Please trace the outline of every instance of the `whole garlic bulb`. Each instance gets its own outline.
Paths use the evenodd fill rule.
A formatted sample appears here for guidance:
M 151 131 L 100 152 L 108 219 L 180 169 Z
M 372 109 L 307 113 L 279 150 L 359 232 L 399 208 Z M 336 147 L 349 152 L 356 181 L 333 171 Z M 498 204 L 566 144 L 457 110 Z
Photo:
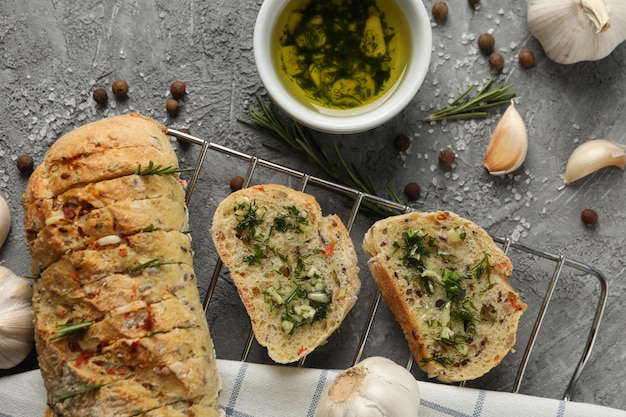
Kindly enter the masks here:
M 11 216 L 10 212 L 9 207 L 5 199 L 0 195 L 0 247 L 2 247 L 8 235 L 11 225 Z
M 621 43 L 626 39 L 626 3 L 622 0 L 526 0 L 527 8 L 527 21 L 530 31 L 541 44 L 547 56 L 558 63 L 570 64 L 582 61 L 593 61 L 602 59 L 608 55 Z
M 0 369 L 7 369 L 17 365 L 23 361 L 31 351 L 33 342 L 33 322 L 31 310 L 32 287 L 28 280 L 13 273 L 10 269 L 0 265 Z
M 395 417 L 418 416 L 420 397 L 418 384 L 414 377 L 407 369 L 384 357 L 374 356 L 366 359 L 339 374 L 328 389 L 322 393 L 316 410 L 315 417 Z

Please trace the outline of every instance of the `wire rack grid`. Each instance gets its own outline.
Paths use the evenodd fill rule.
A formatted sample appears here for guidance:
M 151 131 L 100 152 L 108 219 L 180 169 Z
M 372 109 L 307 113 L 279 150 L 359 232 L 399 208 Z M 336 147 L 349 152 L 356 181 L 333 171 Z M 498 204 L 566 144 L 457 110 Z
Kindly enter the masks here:
M 555 254 L 506 238 L 492 236 L 493 240 L 501 245 L 504 252 L 508 255 L 513 251 L 532 255 L 554 264 L 550 279 L 527 342 L 520 362 L 517 369 L 511 392 L 519 393 L 541 327 L 547 315 L 549 305 L 553 298 L 556 287 L 566 268 L 574 270 L 595 278 L 599 287 L 598 298 L 582 351 L 562 397 L 563 400 L 570 400 L 580 376 L 589 358 L 596 339 L 608 296 L 608 286 L 606 276 L 595 267 L 569 258 L 561 254 Z M 262 159 L 222 146 L 174 129 L 169 129 L 168 134 L 180 140 L 198 145 L 200 149 L 192 176 L 188 182 L 185 200 L 188 204 L 200 177 L 201 168 L 211 151 L 248 162 L 248 167 L 243 186 L 249 186 L 258 167 L 263 167 L 298 179 L 301 184 L 300 191 L 307 191 L 308 185 L 315 185 L 344 196 L 352 201 L 350 213 L 345 223 L 349 232 L 352 228 L 357 217 L 366 202 L 386 207 L 400 214 L 412 211 L 412 207 L 369 194 Z M 360 338 L 352 360 L 352 366 L 361 360 L 376 315 L 380 308 L 382 295 L 378 290 L 371 302 L 366 322 L 361 332 Z M 203 303 L 206 312 L 209 308 L 222 268 L 220 257 L 215 260 L 215 265 Z M 250 331 L 244 348 L 241 355 L 241 361 L 247 360 L 255 335 Z M 410 371 L 414 364 L 413 358 L 410 354 L 406 366 Z M 306 358 L 303 358 L 296 366 L 304 366 Z

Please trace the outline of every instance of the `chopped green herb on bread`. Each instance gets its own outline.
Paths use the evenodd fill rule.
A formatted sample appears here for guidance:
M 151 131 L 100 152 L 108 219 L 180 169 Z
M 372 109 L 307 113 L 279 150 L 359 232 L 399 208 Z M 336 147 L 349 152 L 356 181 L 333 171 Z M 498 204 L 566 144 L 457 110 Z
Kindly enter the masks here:
M 300 359 L 325 342 L 340 325 L 355 303 L 360 289 L 356 252 L 345 226 L 336 215 L 323 216 L 320 206 L 313 196 L 276 184 L 267 184 L 239 190 L 222 201 L 214 213 L 211 234 L 219 255 L 226 266 L 250 317 L 255 336 L 260 345 L 267 347 L 270 358 L 279 363 L 289 363 Z
M 512 270 L 511 261 L 484 230 L 476 224 L 449 211 L 439 211 L 434 213 L 416 212 L 390 217 L 377 222 L 366 232 L 362 248 L 371 258 L 367 263 L 385 301 L 401 326 L 414 358 L 422 370 L 443 382 L 454 382 L 476 379 L 498 365 L 515 344 L 519 320 L 526 306 L 508 280 Z

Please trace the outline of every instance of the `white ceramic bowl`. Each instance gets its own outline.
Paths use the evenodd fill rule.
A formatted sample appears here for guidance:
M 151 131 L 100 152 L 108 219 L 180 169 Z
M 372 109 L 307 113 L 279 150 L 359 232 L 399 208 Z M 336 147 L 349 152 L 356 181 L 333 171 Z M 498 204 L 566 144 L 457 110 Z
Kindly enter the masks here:
M 254 55 L 260 78 L 272 100 L 289 116 L 302 124 L 318 131 L 337 134 L 345 134 L 363 132 L 379 126 L 390 120 L 403 110 L 413 98 L 422 84 L 429 68 L 432 48 L 432 32 L 429 17 L 421 0 L 394 0 L 400 7 L 408 24 L 411 39 L 411 48 L 407 65 L 404 73 L 396 84 L 394 89 L 370 104 L 350 110 L 339 110 L 319 109 L 306 105 L 294 97 L 285 87 L 278 72 L 283 68 L 278 68 L 272 55 L 278 53 L 271 47 L 276 23 L 283 10 L 292 1 L 302 2 L 302 0 L 264 0 L 257 18 L 254 31 Z

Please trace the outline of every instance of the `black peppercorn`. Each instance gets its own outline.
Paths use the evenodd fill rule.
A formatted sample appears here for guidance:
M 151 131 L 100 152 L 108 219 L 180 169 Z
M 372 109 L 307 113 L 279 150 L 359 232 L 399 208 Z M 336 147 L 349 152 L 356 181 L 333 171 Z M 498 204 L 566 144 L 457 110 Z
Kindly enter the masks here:
M 113 82 L 112 87 L 112 91 L 114 95 L 118 98 L 123 98 L 127 96 L 129 89 L 128 83 L 124 80 L 117 80 Z
M 232 191 L 236 191 L 242 189 L 244 182 L 244 178 L 240 176 L 235 176 L 230 179 L 229 185 Z
M 468 0 L 469 5 L 471 6 L 475 6 L 479 4 L 480 2 L 480 0 Z
M 411 142 L 410 136 L 403 134 L 397 136 L 394 140 L 394 146 L 396 150 L 400 152 L 404 152 L 407 151 L 410 146 Z
M 420 195 L 421 191 L 421 190 L 420 186 L 416 183 L 411 182 L 411 183 L 406 184 L 404 188 L 404 192 L 405 194 L 409 200 L 414 201 L 418 199 Z
M 447 148 L 440 151 L 439 158 L 439 164 L 444 167 L 450 167 L 454 162 L 456 157 L 455 153 L 452 149 L 448 148 Z
M 34 167 L 34 162 L 33 158 L 29 155 L 25 154 L 18 156 L 16 163 L 18 170 L 23 174 L 29 174 L 33 171 Z
M 179 99 L 183 97 L 186 93 L 186 84 L 182 81 L 178 80 L 173 82 L 172 83 L 170 87 L 170 91 L 174 99 Z
M 177 100 L 173 99 L 168 99 L 166 103 L 166 109 L 168 113 L 172 116 L 176 116 L 178 112 L 179 108 L 179 104 Z
M 105 89 L 100 87 L 100 88 L 95 89 L 92 96 L 94 100 L 99 106 L 104 107 L 106 104 L 108 100 L 108 95 Z
M 591 209 L 584 209 L 581 213 L 581 218 L 582 222 L 586 225 L 594 225 L 598 222 L 599 216 L 597 212 L 595 210 Z

